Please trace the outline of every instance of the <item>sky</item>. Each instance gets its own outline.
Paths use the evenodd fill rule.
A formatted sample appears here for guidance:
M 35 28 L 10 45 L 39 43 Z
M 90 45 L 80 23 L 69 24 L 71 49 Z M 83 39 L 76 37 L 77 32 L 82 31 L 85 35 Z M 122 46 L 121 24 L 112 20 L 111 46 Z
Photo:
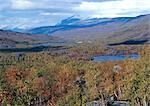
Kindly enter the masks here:
M 29 29 L 34 27 L 45 26 L 49 26 L 54 25 L 58 23 L 62 20 L 68 17 L 75 15 L 76 17 L 85 18 L 102 18 L 125 17 L 134 17 L 139 15 L 150 14 L 150 0 L 0 0 L 0 28 L 5 28 L 7 27 L 12 28 L 16 28 Z

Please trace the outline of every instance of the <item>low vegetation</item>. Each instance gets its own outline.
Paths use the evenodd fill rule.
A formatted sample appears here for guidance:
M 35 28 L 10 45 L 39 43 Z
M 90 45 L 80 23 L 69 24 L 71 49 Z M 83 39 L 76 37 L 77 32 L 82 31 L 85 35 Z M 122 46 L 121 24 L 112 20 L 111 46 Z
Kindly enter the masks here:
M 93 55 L 106 53 L 110 52 L 110 48 L 104 48 L 96 46 L 97 48 L 89 47 L 80 45 L 70 48 L 66 51 L 62 53 L 57 53 L 54 51 L 35 52 L 21 53 L 0 53 L 0 103 L 2 106 L 6 106 L 9 104 L 12 106 L 34 106 L 38 105 L 56 106 L 81 106 L 85 106 L 87 102 L 104 98 L 108 98 L 110 96 L 115 92 L 120 100 L 129 100 L 133 106 L 144 106 L 144 104 L 150 103 L 150 55 L 150 45 L 135 48 L 131 46 L 129 48 L 128 46 L 129 52 L 138 52 L 141 54 L 141 58 L 137 60 L 130 60 L 111 62 L 94 62 L 84 59 Z M 117 73 L 113 74 L 113 69 L 116 64 L 120 66 L 121 68 Z M 125 50 L 128 48 L 122 46 L 114 48 L 117 51 Z M 83 84 L 78 83 L 79 79 L 83 81 Z M 113 78 L 115 78 L 115 83 L 113 79 Z M 115 84 L 115 90 L 114 87 L 114 82 Z

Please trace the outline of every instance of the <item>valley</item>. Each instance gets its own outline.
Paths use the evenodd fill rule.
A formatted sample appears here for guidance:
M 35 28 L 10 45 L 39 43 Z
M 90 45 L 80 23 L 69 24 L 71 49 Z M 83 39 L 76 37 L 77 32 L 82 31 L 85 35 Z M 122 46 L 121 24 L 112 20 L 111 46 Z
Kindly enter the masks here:
M 78 106 L 90 106 L 87 104 L 100 102 L 101 106 L 116 106 L 115 102 L 120 102 L 129 103 L 130 106 L 149 106 L 150 102 L 150 39 L 150 35 L 148 21 L 150 15 L 141 15 L 143 16 L 131 17 L 109 18 L 98 19 L 98 18 L 82 20 L 74 17 L 70 17 L 53 26 L 41 27 L 31 29 L 26 32 L 15 31 L 11 30 L 0 30 L 0 105 L 3 106 Z M 111 100 L 111 96 L 118 99 Z

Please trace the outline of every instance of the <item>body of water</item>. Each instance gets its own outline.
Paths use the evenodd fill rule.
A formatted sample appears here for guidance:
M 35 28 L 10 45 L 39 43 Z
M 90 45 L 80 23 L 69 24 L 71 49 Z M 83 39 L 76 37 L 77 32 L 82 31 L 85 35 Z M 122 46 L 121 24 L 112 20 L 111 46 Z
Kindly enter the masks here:
M 34 46 L 43 46 L 56 45 L 61 45 L 65 43 L 63 42 L 47 42 L 45 43 L 40 43 L 32 45 Z
M 126 59 L 130 59 L 134 60 L 140 58 L 140 55 L 136 54 L 130 54 L 128 55 L 108 55 L 94 56 L 92 59 L 92 61 L 96 62 L 100 62 L 113 61 L 121 61 Z

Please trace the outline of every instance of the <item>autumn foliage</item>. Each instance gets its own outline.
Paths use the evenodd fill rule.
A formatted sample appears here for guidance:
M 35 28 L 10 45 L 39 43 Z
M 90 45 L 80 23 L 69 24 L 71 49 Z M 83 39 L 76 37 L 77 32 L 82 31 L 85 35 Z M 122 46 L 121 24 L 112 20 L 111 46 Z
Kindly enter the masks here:
M 121 70 L 114 76 L 116 85 L 115 90 L 117 93 L 119 99 L 130 100 L 132 105 L 135 106 L 139 104 L 141 106 L 150 101 L 150 55 L 149 46 L 145 46 L 140 53 L 141 54 L 141 58 L 137 60 L 130 60 L 111 62 L 94 62 L 82 59 L 78 59 L 72 58 L 66 54 L 54 56 L 48 54 L 48 52 L 42 53 L 27 53 L 23 59 L 17 59 L 12 61 L 10 56 L 16 56 L 13 54 L 9 55 L 5 54 L 1 54 L 2 63 L 1 64 L 0 89 L 0 102 L 2 106 L 9 104 L 13 106 L 25 106 L 33 104 L 35 105 L 38 104 L 50 106 L 80 106 L 80 98 L 81 92 L 83 97 L 83 106 L 89 101 L 100 99 L 102 96 L 106 98 L 113 94 L 114 92 L 113 72 L 112 73 L 113 68 L 116 64 L 120 66 Z M 77 86 L 75 82 L 82 75 L 85 81 L 86 81 L 85 85 L 82 90 Z M 95 52 L 88 52 L 88 56 Z M 74 48 L 74 50 L 70 49 L 70 51 L 76 51 Z M 8 57 L 5 59 L 3 58 Z

